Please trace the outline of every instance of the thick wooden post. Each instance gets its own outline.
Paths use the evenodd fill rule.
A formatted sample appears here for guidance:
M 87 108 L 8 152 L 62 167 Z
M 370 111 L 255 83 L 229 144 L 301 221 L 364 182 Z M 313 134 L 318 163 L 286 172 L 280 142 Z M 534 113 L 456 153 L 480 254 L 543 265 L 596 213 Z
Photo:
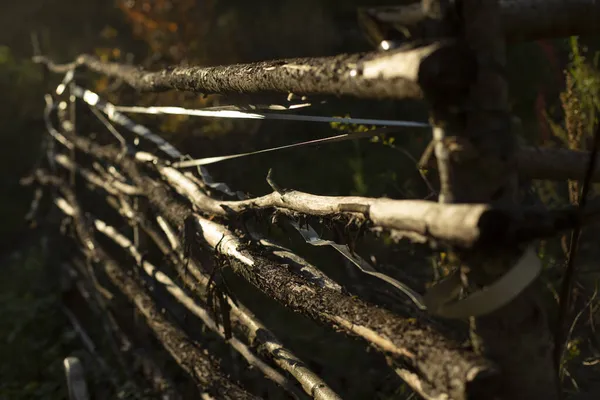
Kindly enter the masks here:
M 507 203 L 516 201 L 516 138 L 512 131 L 506 78 L 504 74 L 506 61 L 505 44 L 497 0 L 463 0 L 456 2 L 462 15 L 464 40 L 476 59 L 477 71 L 462 107 L 461 115 L 445 123 L 443 110 L 436 110 L 436 156 L 442 184 L 440 202 L 471 203 L 476 202 Z M 502 376 L 501 383 L 482 399 L 559 399 L 559 391 L 552 357 L 553 343 L 544 308 L 539 299 L 539 291 L 534 283 L 506 306 L 490 314 L 470 320 L 472 343 L 476 351 L 488 357 L 499 366 Z M 485 249 L 477 249 L 467 252 L 457 252 L 463 284 L 467 290 L 477 290 L 495 281 L 509 270 L 524 250 L 511 243 L 496 243 Z

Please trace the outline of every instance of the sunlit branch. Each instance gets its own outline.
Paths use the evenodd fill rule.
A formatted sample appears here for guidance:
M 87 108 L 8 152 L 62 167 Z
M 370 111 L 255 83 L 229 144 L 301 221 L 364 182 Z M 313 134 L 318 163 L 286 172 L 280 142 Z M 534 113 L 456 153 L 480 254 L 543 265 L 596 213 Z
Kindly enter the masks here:
M 71 64 L 59 65 L 42 56 L 34 56 L 34 61 L 45 64 L 51 71 L 63 73 L 77 67 L 84 66 L 100 74 L 121 79 L 132 87 L 141 91 L 152 91 L 179 90 L 205 94 L 260 93 L 270 92 L 309 95 L 344 95 L 365 98 L 422 98 L 424 93 L 440 91 L 447 93 L 464 89 L 472 65 L 470 59 L 464 57 L 464 50 L 455 44 L 447 43 L 381 53 L 353 54 L 319 58 L 303 58 L 267 61 L 249 64 L 207 67 L 175 67 L 155 72 L 145 71 L 139 67 L 123 64 L 104 62 L 90 55 L 81 55 Z

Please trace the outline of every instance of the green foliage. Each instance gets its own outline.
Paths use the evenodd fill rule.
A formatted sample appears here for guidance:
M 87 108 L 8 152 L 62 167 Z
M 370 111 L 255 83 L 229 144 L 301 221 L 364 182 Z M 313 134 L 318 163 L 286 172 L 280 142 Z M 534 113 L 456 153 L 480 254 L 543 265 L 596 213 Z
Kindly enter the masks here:
M 332 129 L 337 131 L 346 133 L 353 132 L 365 132 L 376 129 L 376 126 L 369 126 L 361 124 L 354 124 L 339 122 L 331 122 L 330 125 Z M 350 114 L 347 114 L 343 116 L 334 116 L 334 118 L 351 118 Z
M 583 150 L 587 149 L 597 123 L 600 106 L 600 74 L 598 67 L 600 53 L 589 51 L 576 36 L 566 41 L 570 54 L 570 60 L 565 70 L 565 87 L 560 96 L 561 115 L 551 118 L 546 115 L 551 132 L 557 140 L 554 145 L 575 150 Z M 540 241 L 538 253 L 544 268 L 544 276 L 547 281 L 549 291 L 548 302 L 558 301 L 561 282 L 564 272 L 565 259 L 568 251 L 568 234 L 563 237 Z M 577 379 L 585 380 L 590 371 L 580 370 L 581 359 L 588 351 L 585 338 L 595 333 L 589 331 L 589 327 L 572 321 L 569 315 L 567 322 L 573 330 L 574 338 L 567 341 L 561 368 L 572 382 L 576 382 L 573 376 L 577 372 Z M 579 202 L 580 183 L 572 181 L 567 182 L 535 181 L 534 185 L 539 196 L 543 203 L 550 207 L 558 207 L 570 203 Z M 597 279 L 588 276 L 577 283 L 579 296 L 573 296 L 573 303 L 579 309 L 576 298 L 586 298 L 589 294 L 589 286 Z M 585 256 L 590 256 L 589 250 L 590 244 L 584 234 L 580 247 L 578 263 L 590 263 L 590 258 L 583 262 Z M 553 307 L 549 312 L 556 311 Z M 594 187 L 592 192 L 597 192 Z M 595 228 L 587 228 L 591 231 Z
M 562 106 L 564 113 L 564 121 L 560 124 L 554 121 L 550 121 L 552 132 L 569 147 L 573 148 L 592 135 L 597 116 L 597 111 L 600 106 L 600 75 L 597 68 L 600 53 L 596 53 L 591 63 L 586 55 L 587 49 L 581 47 L 577 37 L 572 37 L 569 42 L 571 53 L 571 60 L 565 72 L 566 74 L 567 88 L 561 95 Z
M 579 43 L 578 37 L 570 37 L 571 57 L 571 62 L 568 68 L 568 73 L 574 78 L 584 111 L 590 113 L 590 116 L 595 116 L 597 110 L 600 106 L 600 75 L 598 71 L 598 64 L 600 52 L 596 52 L 593 56 L 593 60 L 591 63 L 586 56 L 587 48 L 582 48 Z M 590 118 L 590 126 L 593 127 L 594 118 Z
M 565 71 L 566 88 L 560 97 L 563 114 L 560 121 L 547 117 L 547 121 L 553 135 L 569 148 L 575 150 L 581 150 L 586 148 L 586 143 L 593 134 L 594 127 L 598 118 L 598 110 L 600 106 L 600 74 L 598 70 L 598 61 L 600 53 L 596 52 L 591 61 L 587 54 L 587 49 L 581 46 L 577 37 L 573 37 L 569 39 L 570 61 Z M 547 181 L 535 181 L 534 185 L 540 198 L 548 206 L 560 206 L 569 202 L 562 193 L 561 188 L 564 184 Z M 578 184 L 574 182 L 569 182 L 569 194 L 571 202 L 575 201 L 578 193 Z

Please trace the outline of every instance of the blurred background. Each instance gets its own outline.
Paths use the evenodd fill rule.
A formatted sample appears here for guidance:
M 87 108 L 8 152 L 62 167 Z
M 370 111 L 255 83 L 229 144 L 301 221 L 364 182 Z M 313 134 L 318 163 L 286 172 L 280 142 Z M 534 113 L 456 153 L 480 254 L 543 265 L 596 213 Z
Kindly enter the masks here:
M 34 193 L 18 184 L 41 156 L 41 139 L 46 135 L 42 115 L 45 93 L 52 91 L 63 77 L 55 75 L 45 76 L 41 67 L 30 62 L 36 51 L 58 62 L 69 62 L 82 53 L 94 54 L 104 60 L 135 64 L 154 70 L 170 65 L 206 66 L 289 57 L 321 56 L 374 50 L 357 24 L 357 7 L 399 3 L 395 1 L 277 0 L 247 1 L 235 0 L 24 0 L 0 2 L 0 399 L 65 399 L 62 359 L 83 349 L 59 306 L 60 296 L 56 280 L 47 279 L 33 227 L 24 222 Z M 211 166 L 213 176 L 234 188 L 257 196 L 269 192 L 265 174 L 272 167 L 276 181 L 282 186 L 318 194 L 333 195 L 349 194 L 398 198 L 426 198 L 436 181 L 415 164 L 431 138 L 429 130 L 407 129 L 394 135 L 255 156 Z M 596 114 L 598 81 L 594 57 L 600 41 L 588 37 L 526 43 L 510 47 L 508 68 L 513 112 L 521 119 L 520 142 L 534 145 L 585 148 L 590 131 L 568 131 L 573 122 L 573 110 L 582 109 L 588 119 Z M 160 132 L 179 149 L 195 157 L 212 156 L 255 150 L 334 134 L 341 128 L 337 125 L 281 121 L 251 121 L 163 116 L 135 118 Z M 201 96 L 179 93 L 139 94 L 124 85 L 104 77 L 89 75 L 83 83 L 109 100 L 124 105 L 170 105 L 194 108 L 224 104 L 259 102 L 260 98 Z M 371 102 L 331 98 L 312 108 L 310 114 L 427 121 L 427 109 L 421 104 L 385 101 Z M 574 379 L 569 385 L 580 388 L 592 385 L 586 374 L 577 375 L 583 361 L 594 357 L 596 351 L 593 336 L 595 308 L 589 305 L 589 318 L 576 330 L 569 348 Z M 399 383 L 393 378 L 372 375 L 357 381 L 341 377 L 346 359 L 334 349 L 330 355 L 339 366 L 335 385 L 348 387 L 359 398 L 376 390 L 392 397 Z M 569 203 L 569 183 L 526 182 L 527 200 L 552 206 Z M 565 260 L 560 239 L 540 243 L 540 254 L 547 267 L 546 278 L 550 302 Z M 586 304 L 594 289 L 598 268 L 593 261 L 596 254 L 592 234 L 588 232 L 580 260 L 586 273 L 581 279 L 579 306 Z M 423 269 L 423 259 L 413 257 L 418 249 L 409 244 L 378 249 L 379 259 L 372 260 L 382 268 L 408 264 Z M 328 271 L 334 278 L 345 273 L 343 269 Z M 324 263 L 322 253 L 313 253 L 312 258 Z M 286 98 L 268 98 L 283 105 Z M 128 397 L 124 388 L 119 398 Z M 340 263 L 334 254 L 329 260 Z M 309 347 L 311 338 L 303 338 Z M 103 379 L 99 371 L 97 383 Z

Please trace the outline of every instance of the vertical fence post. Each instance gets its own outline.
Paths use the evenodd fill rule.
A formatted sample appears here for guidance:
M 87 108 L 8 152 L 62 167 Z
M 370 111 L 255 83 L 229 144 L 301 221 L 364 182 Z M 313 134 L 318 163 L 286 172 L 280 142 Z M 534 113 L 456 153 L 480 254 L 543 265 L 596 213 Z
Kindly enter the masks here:
M 464 41 L 476 61 L 477 73 L 472 77 L 470 89 L 462 106 L 461 119 L 448 109 L 436 110 L 435 149 L 442 187 L 440 201 L 445 202 L 470 203 L 478 202 L 498 204 L 514 201 L 516 191 L 515 136 L 511 129 L 511 118 L 508 100 L 508 88 L 505 75 L 506 56 L 504 34 L 499 16 L 498 0 L 462 0 L 454 3 L 460 6 L 458 10 L 462 14 Z M 470 320 L 471 337 L 475 351 L 488 357 L 498 365 L 503 376 L 497 388 L 486 387 L 473 398 L 536 399 L 556 400 L 559 396 L 556 375 L 552 361 L 552 342 L 546 314 L 541 304 L 535 283 L 505 306 L 487 315 Z M 455 252 L 460 266 L 461 281 L 465 287 L 476 290 L 495 281 L 512 267 L 523 250 L 512 244 L 495 243 L 491 248 Z M 424 7 L 431 0 L 423 0 Z

